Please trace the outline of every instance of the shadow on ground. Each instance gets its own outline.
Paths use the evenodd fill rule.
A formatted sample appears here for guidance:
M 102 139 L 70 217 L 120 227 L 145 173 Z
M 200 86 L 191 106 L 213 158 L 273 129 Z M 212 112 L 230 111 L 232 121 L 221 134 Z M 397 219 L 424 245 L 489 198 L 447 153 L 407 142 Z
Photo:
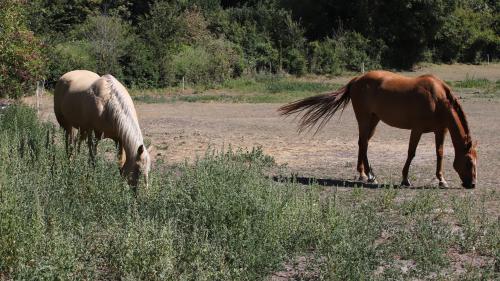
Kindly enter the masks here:
M 412 186 L 408 187 L 397 184 L 375 183 L 368 183 L 359 181 L 355 181 L 342 179 L 318 178 L 308 177 L 303 177 L 295 175 L 289 176 L 272 176 L 272 179 L 277 182 L 295 182 L 300 184 L 305 185 L 317 184 L 323 186 L 327 186 L 344 187 L 353 188 L 360 187 L 373 189 L 386 188 L 411 189 L 457 189 L 455 188 L 443 188 L 436 185 Z

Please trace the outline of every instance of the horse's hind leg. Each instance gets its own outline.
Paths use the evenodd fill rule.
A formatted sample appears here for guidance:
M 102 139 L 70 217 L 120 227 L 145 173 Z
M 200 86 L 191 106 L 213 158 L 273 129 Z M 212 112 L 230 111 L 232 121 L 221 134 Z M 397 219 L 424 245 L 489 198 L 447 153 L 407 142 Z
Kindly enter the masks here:
M 65 132 L 65 149 L 68 156 L 69 157 L 71 157 L 73 150 L 72 152 L 74 145 L 74 137 L 75 139 L 74 133 L 74 129 L 71 127 L 66 127 L 64 128 Z
M 89 156 L 92 163 L 93 164 L 95 164 L 95 158 L 97 154 L 97 147 L 99 139 L 100 138 L 96 135 L 95 138 L 92 133 L 92 131 L 90 131 L 87 135 L 87 144 L 89 152 Z
M 77 148 L 77 152 L 80 153 L 81 151 L 81 144 L 87 137 L 87 133 L 80 129 L 78 134 L 79 134 L 78 138 L 76 139 L 78 139 Z
M 358 145 L 359 146 L 358 157 L 357 169 L 359 173 L 359 180 L 362 181 L 375 182 L 375 176 L 373 172 L 369 163 L 367 155 L 368 143 L 375 131 L 376 126 L 380 120 L 376 115 L 372 114 L 371 115 L 362 117 L 358 115 L 357 116 L 359 130 L 359 134 Z
M 414 129 L 411 132 L 410 141 L 408 151 L 408 155 L 402 172 L 403 176 L 403 179 L 401 185 L 404 186 L 410 186 L 411 184 L 408 178 L 409 169 L 411 162 L 415 155 L 416 149 L 417 147 L 422 134 L 422 132 L 418 130 Z
M 436 130 L 435 133 L 436 153 L 437 157 L 436 176 L 439 182 L 439 186 L 447 188 L 449 186 L 448 185 L 443 176 L 442 167 L 442 163 L 444 151 L 444 141 L 447 130 L 447 129 Z

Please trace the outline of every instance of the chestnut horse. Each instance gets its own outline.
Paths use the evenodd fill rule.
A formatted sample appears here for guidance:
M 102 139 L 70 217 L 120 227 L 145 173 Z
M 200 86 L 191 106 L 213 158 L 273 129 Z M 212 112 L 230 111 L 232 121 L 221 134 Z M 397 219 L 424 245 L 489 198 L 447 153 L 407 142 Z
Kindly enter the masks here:
M 76 70 L 64 74 L 57 82 L 54 95 L 54 110 L 58 123 L 65 129 L 66 149 L 70 152 L 70 146 L 76 144 L 75 131 L 79 130 L 80 136 L 79 144 L 86 137 L 90 156 L 93 159 L 97 150 L 97 142 L 103 138 L 112 138 L 118 146 L 118 152 L 120 161 L 119 165 L 121 174 L 127 178 L 129 184 L 136 187 L 142 174 L 147 185 L 151 162 L 149 154 L 145 147 L 136 112 L 131 98 L 124 86 L 111 75 L 105 75 L 101 77 L 95 73 L 84 70 Z M 96 138 L 92 137 L 93 132 Z
M 340 108 L 344 110 L 351 100 L 356 118 L 358 123 L 359 135 L 358 143 L 359 147 L 357 169 L 359 173 L 359 179 L 363 181 L 374 182 L 375 178 L 368 161 L 367 154 L 368 142 L 373 135 L 376 127 L 380 120 L 393 127 L 411 130 L 407 159 L 402 172 L 403 179 L 401 185 L 410 186 L 408 175 L 410 164 L 415 155 L 415 151 L 422 134 L 431 132 L 435 134 L 437 161 L 436 175 L 440 186 L 447 187 L 442 171 L 443 147 L 445 135 L 449 130 L 455 151 L 454 168 L 462 180 L 462 185 L 467 188 L 474 188 L 476 184 L 476 148 L 477 142 L 473 142 L 465 114 L 460 103 L 452 93 L 450 87 L 435 76 L 427 75 L 411 78 L 385 71 L 372 71 L 353 79 L 345 86 L 335 92 L 311 97 L 296 101 L 284 106 L 279 109 L 282 115 L 287 115 L 304 112 L 300 120 L 299 131 L 312 128 L 319 122 L 318 132 Z

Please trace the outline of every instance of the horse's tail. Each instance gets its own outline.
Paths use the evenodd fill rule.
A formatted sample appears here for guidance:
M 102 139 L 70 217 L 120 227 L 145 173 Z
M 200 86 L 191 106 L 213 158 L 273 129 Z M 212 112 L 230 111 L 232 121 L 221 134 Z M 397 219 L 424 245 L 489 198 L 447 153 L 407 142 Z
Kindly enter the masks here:
M 306 111 L 300 119 L 299 132 L 312 128 L 321 120 L 316 131 L 317 132 L 326 125 L 326 124 L 339 109 L 343 111 L 350 101 L 351 98 L 350 93 L 350 87 L 356 78 L 354 78 L 345 86 L 334 92 L 310 97 L 290 103 L 279 108 L 281 115 L 289 115 Z

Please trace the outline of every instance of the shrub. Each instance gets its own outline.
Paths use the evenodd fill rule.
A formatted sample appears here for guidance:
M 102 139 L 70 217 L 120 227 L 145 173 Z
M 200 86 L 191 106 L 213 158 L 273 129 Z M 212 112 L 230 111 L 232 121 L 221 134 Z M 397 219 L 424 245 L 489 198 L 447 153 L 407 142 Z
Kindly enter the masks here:
M 191 46 L 184 46 L 178 54 L 174 55 L 171 62 L 168 62 L 173 81 L 180 81 L 184 76 L 188 83 L 207 85 L 211 85 L 215 83 L 221 83 L 237 74 L 239 67 L 239 57 L 235 50 L 229 42 L 220 39 L 218 40 L 212 40 L 203 45 Z
M 48 61 L 49 71 L 47 76 L 49 81 L 55 81 L 66 72 L 78 69 L 83 69 L 97 72 L 97 62 L 92 52 L 90 44 L 85 41 L 72 41 L 68 42 L 64 42 L 57 44 L 52 48 L 46 50 Z
M 290 49 L 286 54 L 284 65 L 285 68 L 289 73 L 298 75 L 302 75 L 306 72 L 307 68 L 307 64 L 303 51 L 293 48 L 295 49 Z
M 160 64 L 154 54 L 155 54 L 154 50 L 139 38 L 134 38 L 131 42 L 127 49 L 127 53 L 122 57 L 120 59 L 120 63 L 123 67 L 123 82 L 131 87 L 144 88 L 155 88 L 161 86 L 160 81 L 160 71 L 159 73 Z
M 493 57 L 500 52 L 500 40 L 498 36 L 491 27 L 494 20 L 493 16 L 487 12 L 474 11 L 468 8 L 457 8 L 447 19 L 437 34 L 435 38 L 437 46 L 437 55 L 438 59 L 444 62 L 449 62 L 460 61 L 476 63 L 484 60 L 487 54 Z
M 356 32 L 342 32 L 334 38 L 327 38 L 321 42 L 316 41 L 310 44 L 310 49 L 311 71 L 318 74 L 338 74 L 344 70 L 357 71 L 361 71 L 361 65 L 364 64 L 366 70 L 381 68 L 381 57 L 385 47 L 383 41 L 379 40 L 370 40 L 364 37 L 360 34 Z
M 359 33 L 355 32 L 346 32 L 337 38 L 338 45 L 337 45 L 345 68 L 352 71 L 361 71 L 361 64 L 364 64 L 367 70 L 381 68 L 381 57 L 385 48 L 382 40 L 371 40 L 364 37 Z
M 28 28 L 25 13 L 26 4 L 22 1 L 13 1 L 9 0 L 0 2 L 0 97 L 9 97 L 16 98 L 30 94 L 30 91 L 34 92 L 35 83 L 43 78 L 45 69 L 44 64 L 44 59 L 41 51 L 43 47 L 39 40 Z
M 314 41 L 309 44 L 310 54 L 310 67 L 312 72 L 318 74 L 340 74 L 343 69 L 343 64 L 339 53 L 336 48 L 336 43 L 332 38 L 327 38 L 322 41 Z

